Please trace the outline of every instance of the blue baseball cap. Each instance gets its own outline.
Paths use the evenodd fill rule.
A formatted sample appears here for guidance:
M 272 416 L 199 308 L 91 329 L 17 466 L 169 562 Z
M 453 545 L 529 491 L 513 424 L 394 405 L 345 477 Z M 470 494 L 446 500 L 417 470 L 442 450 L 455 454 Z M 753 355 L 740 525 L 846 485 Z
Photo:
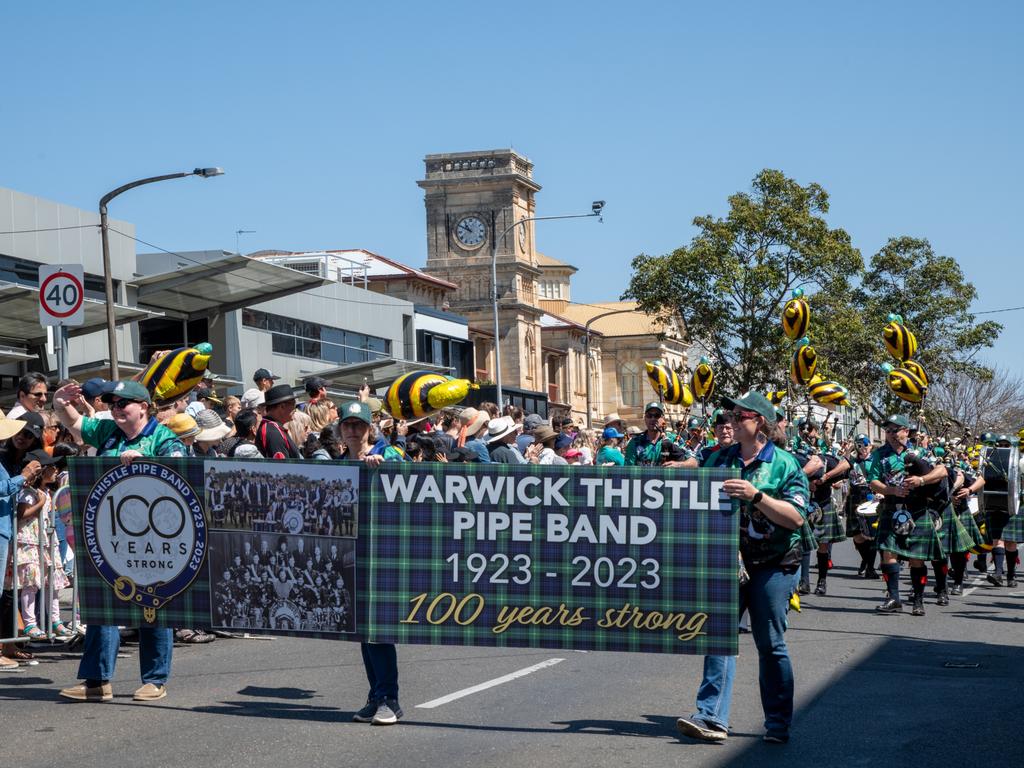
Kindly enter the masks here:
M 615 439 L 623 438 L 625 435 L 613 427 L 606 427 L 602 433 L 602 439 L 608 439 L 617 438 Z

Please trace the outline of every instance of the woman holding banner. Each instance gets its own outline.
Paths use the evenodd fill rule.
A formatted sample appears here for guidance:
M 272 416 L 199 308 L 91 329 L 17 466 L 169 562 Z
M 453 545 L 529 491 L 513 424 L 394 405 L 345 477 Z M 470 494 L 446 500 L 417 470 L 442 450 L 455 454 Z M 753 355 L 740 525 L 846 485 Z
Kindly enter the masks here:
M 365 643 L 361 644 L 362 657 L 369 685 L 366 704 L 353 715 L 353 721 L 382 725 L 394 725 L 403 715 L 398 699 L 398 667 L 396 645 L 388 643 Z M 338 424 L 339 436 L 344 447 L 344 462 L 363 462 L 369 467 L 376 467 L 383 463 L 390 447 L 380 443 L 375 446 L 369 441 L 372 434 L 372 415 L 369 405 L 364 402 L 352 402 L 342 407 Z
M 740 588 L 740 611 L 749 610 L 750 627 L 759 656 L 759 682 L 766 729 L 764 742 L 780 744 L 788 742 L 793 709 L 794 677 L 784 638 L 789 600 L 796 587 L 802 553 L 807 545 L 805 519 L 809 493 L 807 480 L 795 456 L 775 446 L 767 437 L 776 423 L 776 411 L 769 401 L 758 392 L 750 392 L 739 398 L 723 398 L 723 406 L 731 411 L 735 444 L 710 455 L 703 466 L 740 469 L 741 477 L 723 482 L 723 492 L 740 503 L 740 555 L 748 577 Z M 706 656 L 703 679 L 697 695 L 697 713 L 677 721 L 677 728 L 684 734 L 705 741 L 722 741 L 728 736 L 728 717 L 735 666 L 735 656 Z
M 54 409 L 64 426 L 75 435 L 81 435 L 83 442 L 97 448 L 97 457 L 119 457 L 126 466 L 139 457 L 184 457 L 185 448 L 173 431 L 157 422 L 148 390 L 137 381 L 118 381 L 102 395 L 102 400 L 110 405 L 113 418 L 104 420 L 80 415 L 73 404 L 82 392 L 77 384 L 65 385 L 54 394 Z M 61 696 L 72 700 L 94 702 L 111 700 L 113 696 L 110 680 L 113 676 L 120 642 L 118 626 L 101 626 L 90 623 L 86 630 L 84 650 L 77 676 L 85 682 L 59 691 Z M 132 695 L 135 701 L 153 701 L 166 697 L 166 682 L 170 675 L 173 640 L 171 627 L 139 627 L 139 661 L 143 685 Z

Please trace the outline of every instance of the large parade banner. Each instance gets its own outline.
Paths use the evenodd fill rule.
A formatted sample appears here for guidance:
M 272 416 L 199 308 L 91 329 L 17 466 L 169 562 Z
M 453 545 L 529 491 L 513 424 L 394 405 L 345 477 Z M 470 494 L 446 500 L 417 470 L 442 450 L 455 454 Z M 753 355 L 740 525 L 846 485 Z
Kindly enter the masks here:
M 83 622 L 87 623 L 210 628 L 256 633 L 383 642 L 732 655 L 737 652 L 738 532 L 735 504 L 720 492 L 723 481 L 738 474 L 733 470 L 388 463 L 377 468 L 329 462 L 141 459 L 123 467 L 117 459 L 77 459 L 70 462 Z

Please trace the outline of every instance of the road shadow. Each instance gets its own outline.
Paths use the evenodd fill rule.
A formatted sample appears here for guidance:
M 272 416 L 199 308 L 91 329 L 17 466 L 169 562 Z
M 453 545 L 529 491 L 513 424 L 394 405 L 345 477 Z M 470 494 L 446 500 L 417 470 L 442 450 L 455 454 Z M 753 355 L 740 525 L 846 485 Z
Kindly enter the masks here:
M 893 638 L 879 644 L 871 654 L 849 665 L 842 674 L 796 712 L 790 744 L 770 745 L 758 741 L 744 747 L 740 753 L 731 752 L 725 761 L 730 767 L 755 768 L 777 765 L 840 764 L 844 766 L 971 764 L 1006 764 L 1007 746 L 1019 744 L 1020 723 L 1024 718 L 1024 647 L 986 643 Z M 986 706 L 974 706 L 980 695 L 984 695 Z

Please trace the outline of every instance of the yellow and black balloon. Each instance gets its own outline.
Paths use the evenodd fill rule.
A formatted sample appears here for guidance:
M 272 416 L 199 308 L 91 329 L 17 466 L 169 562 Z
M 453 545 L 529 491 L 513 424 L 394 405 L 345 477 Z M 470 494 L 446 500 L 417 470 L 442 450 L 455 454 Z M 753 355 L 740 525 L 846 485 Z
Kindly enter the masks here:
M 880 366 L 887 377 L 887 383 L 890 391 L 898 397 L 908 402 L 915 403 L 920 403 L 927 392 L 927 381 L 921 379 L 917 374 L 905 367 L 895 368 L 887 363 Z
M 648 380 L 655 391 L 663 402 L 689 407 L 693 402 L 693 393 L 681 379 L 678 373 L 662 360 L 645 362 Z
M 702 356 L 692 375 L 691 384 L 691 388 L 694 396 L 705 403 L 713 395 L 715 384 L 714 372 L 710 364 L 710 360 L 706 356 Z
M 782 389 L 784 390 L 771 390 L 766 392 L 766 396 L 770 403 L 774 405 L 779 405 L 786 396 L 788 390 Z
M 477 388 L 468 379 L 459 379 L 428 371 L 413 371 L 399 377 L 388 387 L 383 404 L 386 411 L 397 419 L 412 419 L 427 416 L 434 412 L 461 402 L 472 388 Z
M 207 341 L 191 347 L 186 347 L 173 350 L 152 361 L 148 367 L 135 377 L 149 392 L 154 404 L 159 407 L 176 401 L 185 396 L 203 380 L 214 348 Z
M 897 314 L 890 314 L 887 318 L 888 322 L 883 329 L 883 341 L 889 354 L 899 361 L 904 362 L 912 358 L 917 350 L 918 344 L 916 337 L 903 323 L 903 318 Z
M 790 377 L 795 385 L 809 385 L 815 374 L 817 367 L 817 354 L 806 337 L 799 342 L 799 346 L 792 358 L 790 369 Z
M 823 405 L 846 406 L 850 405 L 848 390 L 837 382 L 824 380 L 821 376 L 814 375 L 808 383 L 808 393 L 813 400 L 819 404 Z
M 785 336 L 794 341 L 806 335 L 809 327 L 810 317 L 810 308 L 808 302 L 803 297 L 803 289 L 797 288 L 792 292 L 792 297 L 786 304 L 783 310 L 781 321 Z

